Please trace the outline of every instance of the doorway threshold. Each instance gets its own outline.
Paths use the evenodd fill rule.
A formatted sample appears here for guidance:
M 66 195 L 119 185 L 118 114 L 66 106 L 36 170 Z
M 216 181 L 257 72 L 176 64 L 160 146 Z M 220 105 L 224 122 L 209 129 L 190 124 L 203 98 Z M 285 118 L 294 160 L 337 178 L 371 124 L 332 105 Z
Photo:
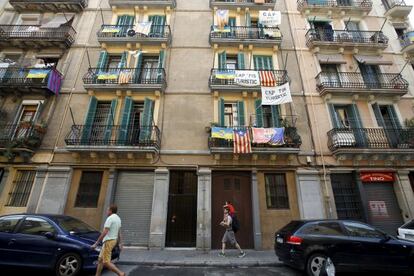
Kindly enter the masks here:
M 163 249 L 173 251 L 179 251 L 183 250 L 192 251 L 194 250 L 195 252 L 196 248 L 197 247 L 166 247 Z

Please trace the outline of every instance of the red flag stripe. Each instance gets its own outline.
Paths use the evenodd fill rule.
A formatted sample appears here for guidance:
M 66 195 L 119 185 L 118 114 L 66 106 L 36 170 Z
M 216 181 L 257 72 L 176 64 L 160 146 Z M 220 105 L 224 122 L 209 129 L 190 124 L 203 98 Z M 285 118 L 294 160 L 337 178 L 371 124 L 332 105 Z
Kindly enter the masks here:
M 233 134 L 234 138 L 234 153 L 251 153 L 251 145 L 250 134 L 248 130 L 247 132 L 246 130 L 245 135 L 238 135 L 240 134 L 236 131 L 235 130 Z

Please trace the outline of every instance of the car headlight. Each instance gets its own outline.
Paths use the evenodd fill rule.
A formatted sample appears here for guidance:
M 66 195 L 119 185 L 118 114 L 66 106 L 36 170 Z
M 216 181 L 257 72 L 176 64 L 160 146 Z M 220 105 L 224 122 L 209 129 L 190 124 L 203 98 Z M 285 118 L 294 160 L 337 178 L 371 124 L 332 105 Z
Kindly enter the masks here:
M 100 252 L 102 248 L 101 246 L 97 246 L 94 250 L 97 252 Z

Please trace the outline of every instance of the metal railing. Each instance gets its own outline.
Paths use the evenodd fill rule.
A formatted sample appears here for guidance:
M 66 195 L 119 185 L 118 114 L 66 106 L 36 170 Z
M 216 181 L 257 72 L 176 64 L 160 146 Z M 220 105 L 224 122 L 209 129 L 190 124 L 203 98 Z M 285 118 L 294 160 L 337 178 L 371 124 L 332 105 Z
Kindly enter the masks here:
M 299 148 L 302 142 L 301 138 L 297 132 L 297 127 L 285 127 L 284 136 L 284 144 L 282 145 L 275 146 L 267 144 L 259 144 L 251 143 L 252 147 L 257 148 L 278 148 L 282 147 L 287 148 Z M 228 140 L 216 138 L 208 137 L 208 145 L 210 149 L 218 147 L 225 148 L 233 148 L 233 140 Z M 253 139 L 252 132 L 252 127 L 246 126 L 241 126 L 237 127 L 225 127 L 227 128 L 231 128 L 234 130 L 245 130 L 250 132 L 250 138 Z
M 384 7 L 387 11 L 397 6 L 407 6 L 407 5 L 404 0 L 382 0 L 382 5 L 383 3 Z
M 275 4 L 276 2 L 276 0 L 265 0 L 261 1 L 255 0 L 210 0 L 210 3 L 234 3 L 243 4 L 250 3 L 254 4 L 255 3 L 260 4 L 264 3 L 265 4 Z
M 209 81 L 210 85 L 219 85 L 232 86 L 237 85 L 234 78 L 223 78 L 219 76 L 221 75 L 225 75 L 227 76 L 236 72 L 235 71 L 234 69 L 211 69 L 211 73 Z M 255 70 L 241 69 L 237 69 L 237 71 L 254 71 L 265 72 L 270 73 L 270 77 L 273 76 L 276 85 L 280 85 L 285 83 L 289 81 L 289 78 L 286 70 Z
M 380 31 L 357 31 L 345 30 L 313 29 L 309 29 L 306 35 L 308 48 L 312 42 L 320 42 L 343 43 L 354 43 L 365 44 L 369 45 L 378 44 L 386 46 L 388 43 L 388 38 Z
M 263 27 L 241 26 L 227 26 L 221 31 L 218 26 L 211 26 L 210 39 L 238 39 L 242 40 L 247 39 L 255 39 L 275 41 L 282 41 L 282 33 L 278 27 Z
M 133 31 L 129 31 L 134 29 L 135 25 L 102 25 L 100 30 L 97 33 L 98 38 L 143 38 L 152 39 L 150 38 L 158 39 L 162 38 L 169 39 L 171 35 L 170 25 L 152 25 L 150 31 L 148 35 L 143 34 Z
M 88 72 L 84 75 L 83 80 L 84 84 L 98 84 L 121 85 L 133 84 L 166 85 L 166 79 L 165 72 L 164 68 L 157 68 L 153 69 L 143 68 L 110 68 L 106 69 L 96 68 L 89 68 Z
M 404 48 L 413 44 L 414 44 L 414 31 L 410 31 L 412 32 L 408 32 L 401 36 L 399 38 L 400 43 L 402 48 Z
M 32 122 L 21 122 L 17 124 L 0 124 L 0 146 L 8 148 L 23 148 L 34 149 L 40 146 L 42 140 L 45 132 L 46 132 L 46 127 L 38 125 Z
M 401 74 L 395 73 L 365 74 L 354 72 L 338 72 L 334 73 L 328 72 L 320 72 L 316 77 L 317 87 L 319 91 L 325 89 L 334 88 L 357 89 L 379 89 L 402 90 L 407 90 L 409 85 L 407 81 L 403 78 Z
M 72 125 L 70 132 L 66 135 L 65 140 L 67 146 L 123 146 L 133 147 L 139 149 L 144 149 L 149 147 L 153 147 L 158 150 L 160 149 L 160 142 L 161 136 L 159 128 L 156 126 L 138 126 L 106 125 Z
M 362 9 L 366 10 L 367 9 L 371 9 L 372 7 L 372 1 L 370 0 L 299 0 L 297 1 L 298 9 L 300 10 L 307 7 L 327 7 L 331 8 L 338 7 L 343 8 L 341 7 L 346 7 Z
M 344 148 L 369 149 L 405 149 L 414 148 L 414 128 L 401 129 L 403 128 L 398 129 L 370 128 L 334 128 L 327 133 L 328 137 L 328 146 L 331 151 Z
M 30 67 L 28 68 L 11 67 L 7 68 L 0 68 L 0 87 L 17 86 L 31 87 L 44 88 L 49 88 L 52 92 L 57 93 L 59 92 L 61 84 L 63 77 L 61 73 L 55 68 L 34 68 Z
M 0 41 L 5 40 L 11 40 L 15 39 L 24 40 L 59 41 L 65 42 L 66 46 L 70 46 L 74 42 L 75 38 L 76 32 L 72 26 L 67 25 L 56 28 L 44 28 L 39 25 L 0 25 Z

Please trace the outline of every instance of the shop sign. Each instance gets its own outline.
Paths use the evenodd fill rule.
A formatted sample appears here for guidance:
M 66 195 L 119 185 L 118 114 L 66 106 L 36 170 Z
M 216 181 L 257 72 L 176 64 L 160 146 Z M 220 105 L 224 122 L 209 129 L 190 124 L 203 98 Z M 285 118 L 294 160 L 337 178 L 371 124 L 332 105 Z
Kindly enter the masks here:
M 362 182 L 393 182 L 394 180 L 394 178 L 393 173 L 389 172 L 364 172 L 360 174 L 360 178 Z
M 384 218 L 385 217 L 389 217 L 388 210 L 387 212 L 387 207 L 385 201 L 370 201 L 368 202 L 370 214 L 373 216 L 371 217 L 380 217 Z

